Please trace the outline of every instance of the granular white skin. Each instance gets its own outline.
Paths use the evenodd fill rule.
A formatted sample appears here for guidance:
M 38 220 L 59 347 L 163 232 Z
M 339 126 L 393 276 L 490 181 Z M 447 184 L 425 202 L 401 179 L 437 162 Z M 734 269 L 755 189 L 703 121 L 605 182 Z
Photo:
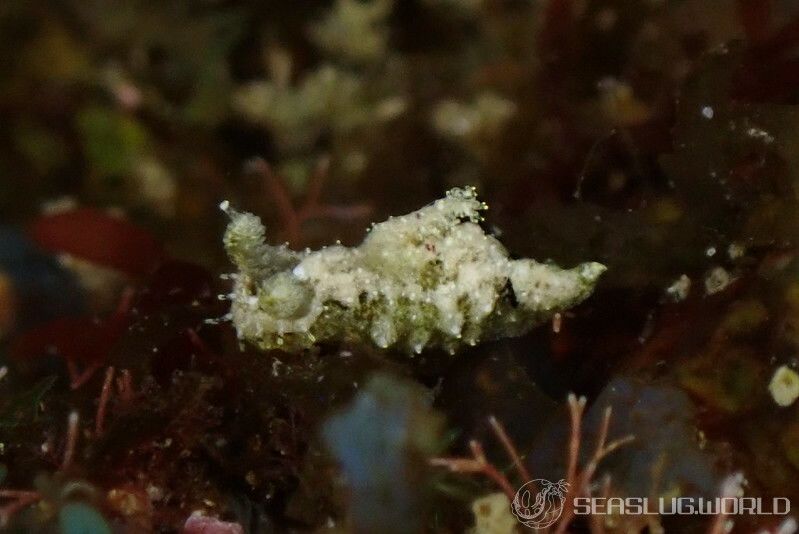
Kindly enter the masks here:
M 302 350 L 321 340 L 371 343 L 379 347 L 419 353 L 428 346 L 454 350 L 483 340 L 520 335 L 588 297 L 605 267 L 597 263 L 586 263 L 569 270 L 527 259 L 511 260 L 501 242 L 484 232 L 479 223 L 486 206 L 477 199 L 473 188 L 450 190 L 445 197 L 413 213 L 375 224 L 359 247 L 330 246 L 317 251 L 297 252 L 265 244 L 265 229 L 255 215 L 235 212 L 224 203 L 222 208 L 232 217 L 224 238 L 227 252 L 238 268 L 232 293 L 231 316 L 239 337 L 266 349 Z

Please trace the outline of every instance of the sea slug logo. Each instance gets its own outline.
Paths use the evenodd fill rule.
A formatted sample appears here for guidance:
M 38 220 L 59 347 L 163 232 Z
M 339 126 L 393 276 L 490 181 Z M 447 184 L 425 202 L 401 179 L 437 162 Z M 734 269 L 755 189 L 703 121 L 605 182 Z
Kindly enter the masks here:
M 540 529 L 548 527 L 555 523 L 561 516 L 569 484 L 564 480 L 554 483 L 544 479 L 536 479 L 525 484 L 517 491 L 511 505 L 511 510 L 518 520 L 526 526 L 535 529 Z

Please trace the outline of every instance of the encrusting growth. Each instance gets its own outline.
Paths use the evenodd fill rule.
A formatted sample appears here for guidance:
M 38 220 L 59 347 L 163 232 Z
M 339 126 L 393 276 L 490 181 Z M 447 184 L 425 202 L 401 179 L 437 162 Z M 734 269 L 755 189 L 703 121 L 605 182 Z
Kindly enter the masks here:
M 375 224 L 361 245 L 351 248 L 338 245 L 315 251 L 293 251 L 284 246 L 269 246 L 265 240 L 265 228 L 254 214 L 235 212 L 226 201 L 221 207 L 232 218 L 223 239 L 227 253 L 240 272 L 235 274 L 230 315 L 240 337 L 264 349 L 302 350 L 322 341 L 370 342 L 381 348 L 393 348 L 418 353 L 430 346 L 452 351 L 490 339 L 518 336 L 588 297 L 605 266 L 591 262 L 569 269 L 528 259 L 511 260 L 505 247 L 481 228 L 482 212 L 488 207 L 477 199 L 474 188 L 449 190 L 446 197 L 412 213 Z

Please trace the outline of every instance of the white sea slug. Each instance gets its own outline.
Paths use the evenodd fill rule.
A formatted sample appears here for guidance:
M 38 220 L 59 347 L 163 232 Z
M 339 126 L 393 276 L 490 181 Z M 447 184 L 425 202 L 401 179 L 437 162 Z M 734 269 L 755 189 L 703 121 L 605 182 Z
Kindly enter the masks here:
M 284 246 L 270 246 L 265 243 L 265 230 L 258 216 L 231 210 L 226 202 L 222 207 L 232 218 L 224 237 L 225 248 L 238 269 L 231 295 L 231 317 L 240 338 L 265 349 L 301 350 L 323 341 L 367 343 L 417 354 L 427 347 L 438 347 L 453 352 L 466 345 L 474 345 L 485 340 L 520 335 L 588 297 L 605 266 L 591 262 L 568 269 L 527 259 L 511 260 L 503 245 L 479 226 L 486 205 L 479 201 L 473 188 L 449 190 L 446 197 L 412 213 L 375 224 L 361 245 L 351 248 L 338 245 L 315 251 L 295 252 Z

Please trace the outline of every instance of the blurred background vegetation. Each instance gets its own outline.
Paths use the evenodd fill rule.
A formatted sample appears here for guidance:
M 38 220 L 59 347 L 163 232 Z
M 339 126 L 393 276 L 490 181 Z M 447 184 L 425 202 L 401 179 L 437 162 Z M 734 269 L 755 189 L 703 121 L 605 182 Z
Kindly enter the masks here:
M 225 197 L 267 216 L 275 209 L 257 178 L 247 174 L 246 161 L 260 156 L 276 167 L 294 198 L 303 194 L 316 163 L 324 156 L 331 161 L 324 194 L 340 203 L 367 203 L 384 213 L 411 210 L 451 185 L 476 184 L 506 219 L 525 213 L 536 202 L 569 200 L 578 188 L 607 198 L 606 181 L 619 190 L 651 186 L 654 156 L 669 149 L 668 127 L 656 127 L 673 119 L 675 90 L 703 52 L 744 35 L 737 8 L 729 2 L 587 1 L 559 2 L 420 0 L 407 1 L 275 2 L 217 1 L 175 2 L 56 2 L 8 0 L 1 8 L 0 105 L 3 120 L 0 159 L 2 213 L 9 221 L 24 222 L 39 212 L 43 203 L 68 197 L 89 205 L 118 207 L 158 228 L 172 247 L 201 260 L 218 256 L 217 235 L 209 226 L 213 205 Z M 331 228 L 309 229 L 309 241 L 329 240 Z M 632 132 L 655 129 L 641 140 Z

